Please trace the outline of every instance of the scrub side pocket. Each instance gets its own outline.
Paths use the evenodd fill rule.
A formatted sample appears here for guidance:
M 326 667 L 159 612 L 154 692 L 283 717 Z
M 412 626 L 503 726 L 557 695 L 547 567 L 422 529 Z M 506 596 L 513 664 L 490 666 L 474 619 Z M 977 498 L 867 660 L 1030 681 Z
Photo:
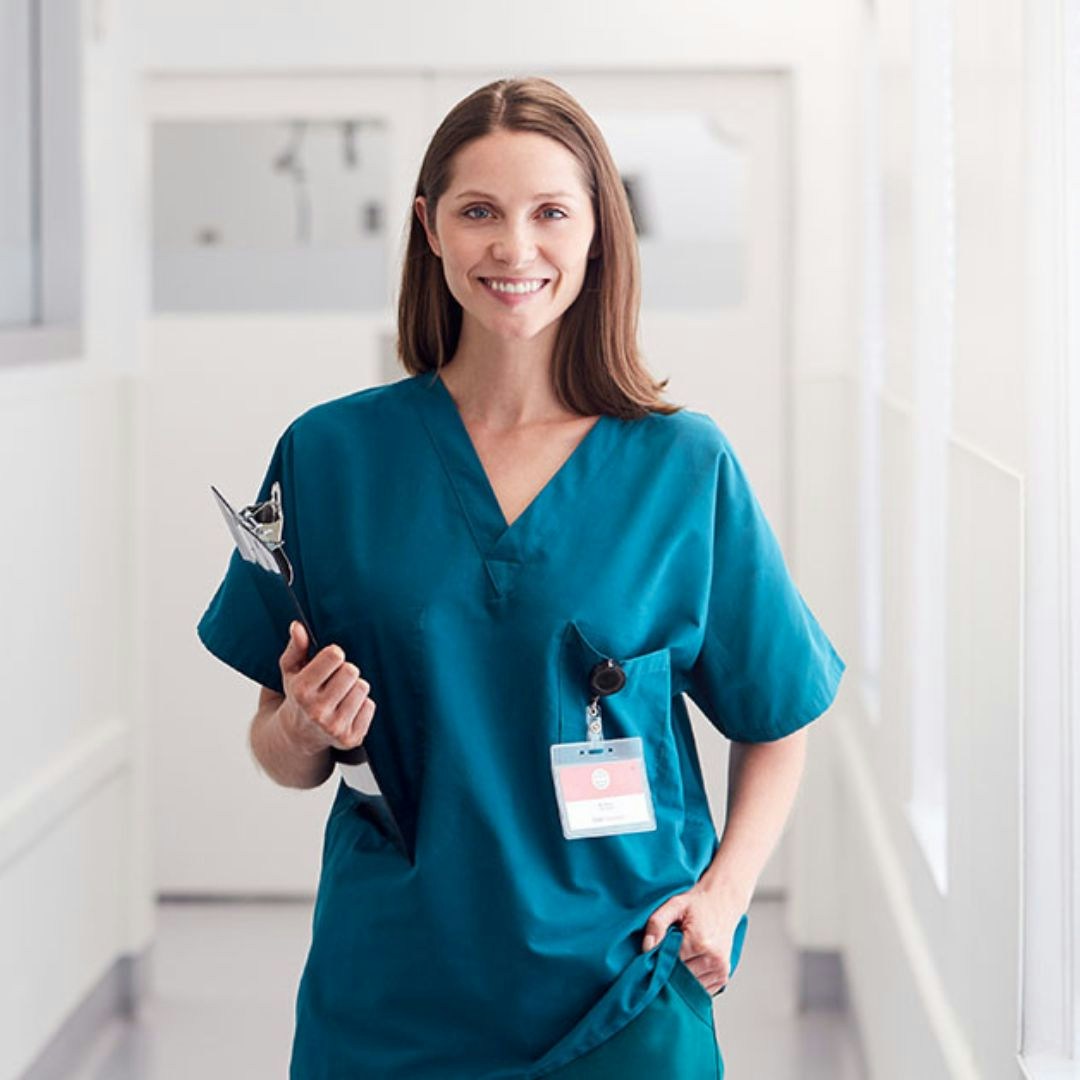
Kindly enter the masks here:
M 712 996 L 682 957 L 676 956 L 671 978 L 673 985 L 702 1020 L 711 1025 L 712 1015 Z
M 339 775 L 339 788 L 330 813 L 330 819 L 335 827 L 349 824 L 349 841 L 354 849 L 373 851 L 387 851 L 402 854 L 399 836 L 384 796 L 358 791 L 352 787 Z
M 676 954 L 676 967 L 681 968 L 683 973 L 678 980 L 679 987 L 691 998 L 696 992 L 699 1004 L 704 1004 L 710 1007 L 715 996 L 709 992 L 681 957 Z M 748 914 L 744 913 L 737 924 L 733 934 L 732 945 L 729 954 L 729 963 L 728 980 L 725 986 L 729 985 L 740 960 L 748 924 Z M 722 992 L 717 990 L 717 995 Z

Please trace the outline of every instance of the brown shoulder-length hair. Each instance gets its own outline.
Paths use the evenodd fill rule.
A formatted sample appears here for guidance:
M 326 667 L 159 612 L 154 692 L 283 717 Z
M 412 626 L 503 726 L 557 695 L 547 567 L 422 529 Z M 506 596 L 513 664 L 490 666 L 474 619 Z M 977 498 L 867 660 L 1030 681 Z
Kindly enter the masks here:
M 605 413 L 632 419 L 654 412 L 669 414 L 682 408 L 659 398 L 669 380 L 655 381 L 645 366 L 637 343 L 640 281 L 637 239 L 627 195 L 604 138 L 594 121 L 570 94 L 552 81 L 539 77 L 503 78 L 476 89 L 452 108 L 436 130 L 424 156 L 409 213 L 410 223 L 398 303 L 397 356 L 411 376 L 438 370 L 453 357 L 461 334 L 462 308 L 447 287 L 440 260 L 432 252 L 415 209 L 415 197 L 426 197 L 428 223 L 434 224 L 437 203 L 449 185 L 455 155 L 466 143 L 497 130 L 541 133 L 558 141 L 577 159 L 590 194 L 596 227 L 581 293 L 563 314 L 555 342 L 552 369 L 555 392 L 563 406 L 582 415 Z

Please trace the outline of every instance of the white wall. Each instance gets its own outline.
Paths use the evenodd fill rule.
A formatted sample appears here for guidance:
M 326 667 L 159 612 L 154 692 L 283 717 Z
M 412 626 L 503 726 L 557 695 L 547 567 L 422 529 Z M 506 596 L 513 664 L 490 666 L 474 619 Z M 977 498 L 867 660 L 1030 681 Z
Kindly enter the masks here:
M 927 253 L 918 246 L 943 239 L 925 226 L 936 219 L 939 178 L 914 118 L 916 97 L 933 85 L 946 41 L 918 33 L 919 21 L 932 9 L 913 0 L 884 0 L 876 5 L 882 62 L 880 149 L 883 170 L 884 386 L 872 405 L 881 430 L 884 643 L 879 717 L 855 707 L 844 718 L 837 823 L 847 855 L 839 897 L 851 990 L 875 1078 L 946 1077 L 1013 1078 L 1017 1076 L 1021 672 L 1023 608 L 1024 382 L 1023 4 L 956 0 L 951 55 L 954 141 L 955 275 L 951 369 L 952 407 L 944 440 L 947 481 L 945 591 L 935 602 L 946 632 L 944 713 L 930 719 L 944 727 L 947 804 L 947 885 L 941 893 L 905 808 L 913 784 L 912 666 L 921 662 L 910 619 L 912 548 L 916 535 L 917 361 L 944 297 L 916 272 Z M 861 376 L 855 376 L 847 412 L 853 452 L 858 452 L 856 408 Z
M 0 1078 L 19 1076 L 69 1013 L 124 956 L 145 949 L 154 930 L 146 825 L 146 781 L 138 594 L 139 548 L 133 531 L 139 432 L 137 368 L 141 279 L 140 177 L 132 165 L 138 138 L 132 45 L 123 4 L 109 5 L 114 19 L 85 21 L 83 40 L 84 79 L 85 355 L 0 371 L 0 459 L 4 464 L 0 517 L 3 611 L 0 651 L 5 701 L 5 745 L 0 761 L 0 1033 Z

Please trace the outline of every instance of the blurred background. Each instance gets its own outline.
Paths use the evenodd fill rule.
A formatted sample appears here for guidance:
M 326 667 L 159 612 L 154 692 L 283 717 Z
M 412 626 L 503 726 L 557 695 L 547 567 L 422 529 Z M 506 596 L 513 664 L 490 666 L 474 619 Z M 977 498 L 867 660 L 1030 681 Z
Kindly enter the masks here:
M 0 671 L 4 697 L 0 783 L 0 1078 L 103 1080 L 284 1077 L 332 782 L 310 792 L 281 788 L 260 772 L 246 743 L 259 689 L 207 654 L 194 632 L 232 550 L 208 487 L 253 497 L 277 435 L 309 405 L 403 376 L 392 355 L 399 262 L 421 153 L 446 110 L 477 86 L 504 75 L 547 75 L 575 94 L 606 133 L 634 208 L 644 276 L 641 344 L 670 399 L 710 413 L 737 448 L 805 597 L 848 665 L 835 705 L 811 728 L 808 766 L 788 828 L 755 893 L 741 969 L 713 1007 L 730 1080 L 1080 1077 L 1080 554 L 1080 0 L 874 0 L 547 3 L 537 9 L 486 2 L 370 4 L 340 0 L 0 0 Z M 718 829 L 723 826 L 727 745 L 691 705 Z

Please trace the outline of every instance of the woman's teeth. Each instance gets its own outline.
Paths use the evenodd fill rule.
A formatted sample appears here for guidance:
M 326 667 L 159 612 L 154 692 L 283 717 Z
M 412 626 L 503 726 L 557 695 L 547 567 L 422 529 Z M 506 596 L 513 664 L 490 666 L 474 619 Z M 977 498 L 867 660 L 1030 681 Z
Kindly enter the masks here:
M 506 293 L 519 294 L 531 293 L 537 291 L 546 284 L 546 280 L 539 280 L 518 284 L 504 283 L 496 281 L 492 279 L 481 279 L 485 284 L 494 291 Z

